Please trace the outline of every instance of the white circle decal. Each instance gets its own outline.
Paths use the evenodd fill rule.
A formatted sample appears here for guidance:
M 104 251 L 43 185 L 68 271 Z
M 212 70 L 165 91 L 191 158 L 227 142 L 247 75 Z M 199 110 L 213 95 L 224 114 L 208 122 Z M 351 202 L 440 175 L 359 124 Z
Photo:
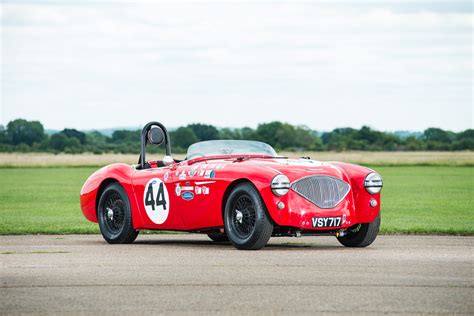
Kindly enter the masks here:
M 157 178 L 153 178 L 146 184 L 144 192 L 143 200 L 146 212 L 151 221 L 157 224 L 161 224 L 165 222 L 168 216 L 169 212 L 169 197 L 167 189 L 165 184 L 161 180 Z

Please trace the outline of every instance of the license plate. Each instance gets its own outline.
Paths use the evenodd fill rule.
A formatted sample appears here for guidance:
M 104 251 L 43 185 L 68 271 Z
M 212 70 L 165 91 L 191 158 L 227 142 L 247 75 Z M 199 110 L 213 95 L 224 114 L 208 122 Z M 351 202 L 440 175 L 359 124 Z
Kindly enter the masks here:
M 313 228 L 321 228 L 334 227 L 338 227 L 341 225 L 341 221 L 342 221 L 341 217 L 314 217 L 313 216 L 312 221 Z

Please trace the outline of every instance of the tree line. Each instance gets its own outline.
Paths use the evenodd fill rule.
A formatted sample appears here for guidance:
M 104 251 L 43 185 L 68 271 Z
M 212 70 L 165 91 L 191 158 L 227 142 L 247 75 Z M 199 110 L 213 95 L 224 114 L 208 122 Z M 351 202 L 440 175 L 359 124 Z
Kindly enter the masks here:
M 474 130 L 470 129 L 457 133 L 436 128 L 429 128 L 421 133 L 405 135 L 374 130 L 366 126 L 359 129 L 349 128 L 337 128 L 332 131 L 320 133 L 304 126 L 296 126 L 286 123 L 276 121 L 261 124 L 255 129 L 247 127 L 239 128 L 218 128 L 214 126 L 205 124 L 190 124 L 170 131 L 173 152 L 180 153 L 185 152 L 188 146 L 199 141 L 222 139 L 241 139 L 262 141 L 271 145 L 278 151 L 284 150 L 291 151 L 347 151 L 351 150 L 372 151 L 443 151 L 474 150 Z M 140 149 L 140 130 L 115 130 L 110 137 L 97 131 L 85 132 L 68 128 L 54 134 L 48 135 L 39 121 L 28 121 L 24 119 L 17 119 L 8 123 L 6 128 L 0 127 L 0 152 L 30 152 L 77 153 L 90 152 L 98 154 L 105 153 L 138 153 Z M 163 150 L 155 147 L 150 150 L 159 153 Z

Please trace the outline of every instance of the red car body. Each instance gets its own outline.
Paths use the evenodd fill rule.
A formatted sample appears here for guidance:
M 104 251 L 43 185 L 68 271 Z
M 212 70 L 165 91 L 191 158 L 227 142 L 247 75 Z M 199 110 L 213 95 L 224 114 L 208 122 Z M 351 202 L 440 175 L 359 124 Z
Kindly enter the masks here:
M 365 177 L 374 171 L 367 168 L 351 164 L 335 162 L 321 162 L 305 159 L 288 159 L 281 157 L 271 157 L 255 155 L 224 155 L 220 156 L 204 157 L 175 163 L 159 168 L 156 163 L 150 162 L 151 168 L 140 170 L 134 166 L 123 164 L 113 164 L 96 171 L 85 183 L 81 191 L 80 201 L 82 210 L 86 218 L 93 222 L 97 222 L 97 208 L 101 193 L 107 185 L 113 182 L 119 182 L 127 193 L 130 203 L 134 229 L 169 230 L 203 232 L 224 227 L 223 212 L 227 196 L 236 185 L 243 182 L 249 182 L 258 190 L 264 202 L 271 220 L 278 229 L 274 235 L 315 234 L 342 231 L 354 225 L 373 222 L 380 212 L 380 193 L 370 194 L 364 186 Z M 321 208 L 291 189 L 285 196 L 278 196 L 273 193 L 270 185 L 274 177 L 279 174 L 287 175 L 291 183 L 308 176 L 325 176 L 341 180 L 351 186 L 346 196 L 333 208 Z M 167 197 L 166 214 L 162 214 L 159 220 L 153 219 L 147 211 L 146 203 L 147 195 L 146 188 L 150 181 L 154 183 L 163 183 Z M 313 218 L 341 217 L 342 221 L 336 227 L 316 227 Z

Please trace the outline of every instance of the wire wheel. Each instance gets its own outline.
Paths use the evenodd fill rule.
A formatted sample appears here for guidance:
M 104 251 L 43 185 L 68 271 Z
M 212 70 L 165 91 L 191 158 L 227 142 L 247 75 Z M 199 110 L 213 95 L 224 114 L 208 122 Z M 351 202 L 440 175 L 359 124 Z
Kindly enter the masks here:
M 244 194 L 239 196 L 232 205 L 232 223 L 234 227 L 235 231 L 240 238 L 244 239 L 249 237 L 252 233 L 255 227 L 256 219 L 256 212 L 254 204 L 251 198 L 248 195 Z
M 116 235 L 121 233 L 123 229 L 125 221 L 125 207 L 124 202 L 118 192 L 110 192 L 106 197 L 105 202 L 103 206 L 102 212 L 103 221 L 105 224 L 106 228 L 111 234 Z
M 236 185 L 229 194 L 224 210 L 224 225 L 225 233 L 230 241 L 236 248 L 246 250 L 255 250 L 260 249 L 265 246 L 270 238 L 273 231 L 273 225 L 267 216 L 266 206 L 257 189 L 251 183 L 245 182 Z

